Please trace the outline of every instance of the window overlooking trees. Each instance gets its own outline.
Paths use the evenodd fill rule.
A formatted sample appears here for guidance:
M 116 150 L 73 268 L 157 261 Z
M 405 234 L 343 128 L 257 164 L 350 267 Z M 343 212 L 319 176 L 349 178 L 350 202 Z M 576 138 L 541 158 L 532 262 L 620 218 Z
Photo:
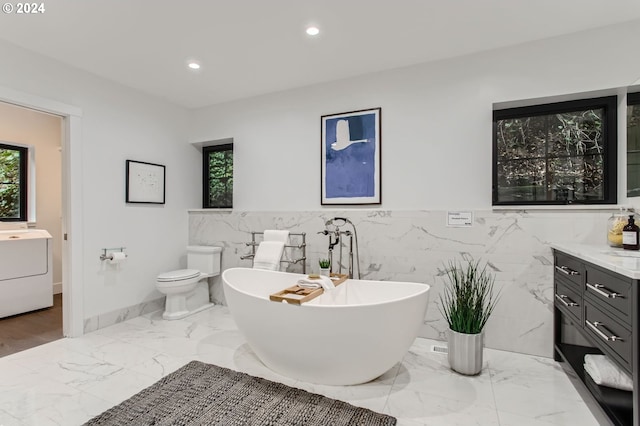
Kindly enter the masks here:
M 203 148 L 203 208 L 231 208 L 233 203 L 233 144 L 208 146 Z
M 0 144 L 0 220 L 5 221 L 27 221 L 27 166 L 28 148 L 22 147 L 12 145 Z
M 617 200 L 617 159 L 616 96 L 507 109 L 494 111 L 493 160 L 493 205 L 546 205 L 579 203 L 584 204 L 615 204 Z
M 633 93 L 627 95 L 627 197 L 633 197 L 640 196 L 640 93 Z

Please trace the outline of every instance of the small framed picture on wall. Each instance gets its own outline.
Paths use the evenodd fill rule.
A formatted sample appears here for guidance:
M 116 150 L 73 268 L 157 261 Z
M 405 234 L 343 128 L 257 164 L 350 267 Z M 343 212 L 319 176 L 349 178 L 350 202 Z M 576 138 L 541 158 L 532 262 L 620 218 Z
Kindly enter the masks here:
M 165 166 L 157 164 L 150 163 L 131 160 L 126 160 L 126 203 L 133 203 L 160 204 L 165 204 Z

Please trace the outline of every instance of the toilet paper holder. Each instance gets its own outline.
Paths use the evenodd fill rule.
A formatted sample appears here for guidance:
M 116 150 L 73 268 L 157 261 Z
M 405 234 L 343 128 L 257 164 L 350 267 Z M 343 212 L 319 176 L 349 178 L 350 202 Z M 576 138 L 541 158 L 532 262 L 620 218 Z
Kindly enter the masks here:
M 114 256 L 112 255 L 116 252 L 119 252 L 124 253 L 124 251 L 125 247 L 121 247 L 117 248 L 104 248 L 102 249 L 102 253 L 100 256 L 100 260 L 102 261 L 109 260 L 113 260 Z M 128 257 L 126 253 L 123 256 Z

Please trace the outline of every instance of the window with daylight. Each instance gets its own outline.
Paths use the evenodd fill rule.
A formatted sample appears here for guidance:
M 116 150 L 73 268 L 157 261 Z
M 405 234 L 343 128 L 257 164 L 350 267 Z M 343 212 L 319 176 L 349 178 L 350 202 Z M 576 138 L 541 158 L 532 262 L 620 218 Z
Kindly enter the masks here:
M 27 168 L 28 148 L 0 143 L 0 221 L 27 221 Z
M 493 116 L 493 205 L 547 205 L 578 204 L 615 204 L 617 200 L 617 102 L 614 96 L 499 110 L 495 110 Z
M 233 144 L 223 144 L 203 147 L 203 208 L 231 208 L 233 200 Z
M 640 93 L 627 94 L 627 197 L 636 197 L 640 196 Z

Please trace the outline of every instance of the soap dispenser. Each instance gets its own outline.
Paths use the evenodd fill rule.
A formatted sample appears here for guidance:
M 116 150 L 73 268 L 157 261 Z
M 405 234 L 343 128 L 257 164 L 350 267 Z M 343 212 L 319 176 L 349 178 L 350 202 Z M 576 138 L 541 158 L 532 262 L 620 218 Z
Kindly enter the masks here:
M 640 229 L 635 223 L 634 219 L 634 215 L 629 215 L 629 219 L 627 225 L 624 226 L 623 231 L 623 248 L 629 250 L 640 250 L 640 243 L 639 239 Z

